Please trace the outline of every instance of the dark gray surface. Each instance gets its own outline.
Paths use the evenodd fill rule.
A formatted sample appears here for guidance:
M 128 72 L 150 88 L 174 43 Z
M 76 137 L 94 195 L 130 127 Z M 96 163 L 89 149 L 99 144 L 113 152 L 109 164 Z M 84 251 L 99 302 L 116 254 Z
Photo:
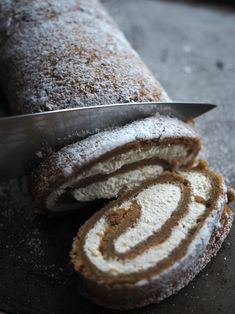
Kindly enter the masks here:
M 196 127 L 202 136 L 205 145 L 204 154 L 213 168 L 221 172 L 229 183 L 235 188 L 235 59 L 235 12 L 219 7 L 207 7 L 200 5 L 189 5 L 170 2 L 141 0 L 106 0 L 105 4 L 143 59 L 156 75 L 174 100 L 205 100 L 217 103 L 219 108 L 197 120 Z M 76 293 L 74 277 L 68 264 L 69 260 L 68 256 L 72 239 L 78 228 L 91 213 L 84 211 L 71 216 L 48 220 L 34 216 L 30 199 L 24 181 L 15 180 L 0 184 L 0 303 L 3 310 L 15 313 L 28 313 L 32 314 L 51 313 L 59 314 L 70 313 L 110 313 L 111 311 L 97 307 L 84 300 Z M 170 313 L 180 314 L 185 313 L 221 313 L 235 313 L 235 229 L 234 227 L 218 255 L 192 283 L 176 295 L 171 297 L 160 304 L 133 311 L 130 313 L 157 313 L 161 314 Z

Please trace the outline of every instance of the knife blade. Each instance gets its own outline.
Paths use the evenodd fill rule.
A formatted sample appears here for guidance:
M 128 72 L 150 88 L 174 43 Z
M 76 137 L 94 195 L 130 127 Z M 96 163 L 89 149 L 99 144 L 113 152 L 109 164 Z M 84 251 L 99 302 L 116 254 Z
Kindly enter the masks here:
M 49 148 L 53 150 L 57 150 L 62 147 L 87 136 L 111 127 L 120 126 L 138 119 L 144 118 L 158 113 L 173 116 L 182 119 L 195 118 L 204 113 L 214 108 L 216 106 L 208 103 L 170 102 L 150 102 L 146 103 L 131 103 L 86 107 L 75 108 L 23 115 L 11 116 L 0 119 L 0 179 L 10 178 L 26 174 L 33 169 L 36 165 L 40 163 L 42 152 Z

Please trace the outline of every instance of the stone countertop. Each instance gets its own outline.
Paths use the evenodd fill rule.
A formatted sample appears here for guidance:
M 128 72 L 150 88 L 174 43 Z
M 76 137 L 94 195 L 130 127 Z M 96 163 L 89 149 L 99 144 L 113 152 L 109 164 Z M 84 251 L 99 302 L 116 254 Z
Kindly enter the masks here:
M 211 166 L 223 174 L 227 182 L 235 189 L 235 39 L 235 9 L 231 7 L 206 5 L 201 3 L 143 0 L 107 0 L 102 1 L 134 47 L 174 100 L 208 101 L 219 105 L 216 109 L 197 119 L 195 126 L 202 137 L 204 145 L 203 157 L 207 158 Z M 0 309 L 12 313 L 31 313 L 35 314 L 48 313 L 62 314 L 67 313 L 115 313 L 91 304 L 77 294 L 68 256 L 72 240 L 78 228 L 91 213 L 86 212 L 64 217 L 58 217 L 54 221 L 32 215 L 32 205 L 24 179 L 0 183 L 0 235 L 1 243 L 0 266 Z M 149 314 L 154 313 L 162 314 L 174 312 L 174 314 L 190 313 L 199 314 L 221 314 L 234 313 L 235 303 L 235 228 L 233 228 L 217 257 L 183 290 L 158 305 L 152 305 L 142 309 L 131 311 L 131 313 Z

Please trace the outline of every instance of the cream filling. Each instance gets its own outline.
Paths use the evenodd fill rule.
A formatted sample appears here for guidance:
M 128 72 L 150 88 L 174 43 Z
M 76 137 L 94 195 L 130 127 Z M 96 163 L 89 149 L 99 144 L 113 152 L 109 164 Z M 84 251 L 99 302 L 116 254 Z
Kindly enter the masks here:
M 76 200 L 80 201 L 90 201 L 103 198 L 109 199 L 118 196 L 122 191 L 134 188 L 136 186 L 142 181 L 148 178 L 159 176 L 163 171 L 163 167 L 156 165 L 149 165 L 147 166 L 140 167 L 137 169 L 128 171 L 124 173 L 118 174 L 108 178 L 107 180 L 94 183 L 82 188 L 75 189 L 72 194 Z
M 210 179 L 202 173 L 197 171 L 178 171 L 178 173 L 186 178 L 187 180 L 191 182 L 192 189 L 193 195 L 196 195 L 201 197 L 207 200 L 209 196 L 209 191 L 211 191 L 207 188 L 210 186 Z
M 115 250 L 119 253 L 124 253 L 126 252 L 138 244 L 144 241 L 155 232 L 159 230 L 164 223 L 168 220 L 178 205 L 181 198 L 181 191 L 180 187 L 172 184 L 158 184 L 153 186 L 152 186 L 147 189 L 142 191 L 135 199 L 139 205 L 141 209 L 143 208 L 145 210 L 141 210 L 141 216 L 134 228 L 128 228 L 127 231 L 120 235 L 118 239 L 114 242 L 114 246 Z M 127 211 L 131 206 L 132 201 L 128 201 L 124 203 L 122 205 Z
M 178 158 L 178 165 L 186 164 L 185 163 L 192 158 L 188 153 L 186 147 L 182 145 L 170 145 L 162 147 L 160 146 L 154 146 L 154 145 L 147 149 L 141 146 L 134 150 L 133 149 L 127 152 L 120 154 L 114 156 L 105 161 L 99 162 L 87 170 L 82 172 L 73 180 L 69 180 L 60 187 L 52 192 L 48 197 L 46 202 L 47 208 L 53 211 L 59 211 L 65 209 L 60 204 L 56 204 L 57 199 L 63 194 L 66 188 L 76 184 L 81 180 L 98 174 L 109 174 L 119 169 L 123 166 L 146 159 L 157 158 L 165 160 L 167 162 L 172 163 Z M 88 188 L 86 197 L 86 187 L 83 189 L 79 189 L 79 192 L 75 191 L 74 195 L 77 200 L 82 201 L 84 200 L 89 201 L 99 198 L 105 198 L 103 194 L 100 195 L 98 192 L 94 191 L 94 186 Z M 106 198 L 111 198 L 116 197 L 114 196 L 119 194 L 115 188 L 115 194 L 109 193 L 104 184 L 102 187 L 98 187 L 103 193 L 104 189 L 106 193 L 110 195 Z M 117 182 L 116 183 L 116 179 L 110 184 L 119 185 L 122 189 L 122 184 Z M 129 175 L 129 180 L 126 184 L 129 186 L 128 182 L 133 180 Z M 66 171 L 65 176 L 68 175 Z
M 119 169 L 125 165 L 140 161 L 146 159 L 157 158 L 165 160 L 170 163 L 174 162 L 178 158 L 183 158 L 180 160 L 181 164 L 183 160 L 187 155 L 187 151 L 184 145 L 180 145 L 170 145 L 162 147 L 160 146 L 154 146 L 154 145 L 147 149 L 141 146 L 137 149 L 133 150 L 133 149 L 126 152 L 114 156 L 103 162 L 99 162 L 81 174 L 81 178 L 89 177 L 98 174 L 108 174 L 113 172 Z
M 114 275 L 121 274 L 128 274 L 141 271 L 146 270 L 170 255 L 174 248 L 178 246 L 182 240 L 186 238 L 191 227 L 197 224 L 197 220 L 202 213 L 206 210 L 205 206 L 192 200 L 190 204 L 188 213 L 184 216 L 172 230 L 170 237 L 165 241 L 159 245 L 150 248 L 145 251 L 133 259 L 120 260 L 116 258 L 105 260 L 99 249 L 101 239 L 99 235 L 103 233 L 107 224 L 105 217 L 101 217 L 87 234 L 85 239 L 84 250 L 91 262 L 100 270 Z M 141 206 L 141 217 L 132 230 L 130 228 L 115 241 L 115 250 L 118 252 L 126 252 L 137 244 L 142 242 L 159 229 L 166 220 L 172 214 L 176 208 L 180 198 L 177 186 L 172 187 L 172 184 L 157 184 L 142 191 L 135 199 Z M 190 181 L 193 191 L 199 192 L 196 194 L 202 197 L 208 194 L 211 186 L 209 181 L 207 182 L 203 174 L 197 175 L 200 173 L 191 172 L 187 179 Z M 128 201 L 121 205 L 121 207 L 130 207 Z M 164 198 L 160 195 L 164 192 Z M 165 204 L 160 203 L 162 200 Z M 138 196 L 141 198 L 138 201 Z

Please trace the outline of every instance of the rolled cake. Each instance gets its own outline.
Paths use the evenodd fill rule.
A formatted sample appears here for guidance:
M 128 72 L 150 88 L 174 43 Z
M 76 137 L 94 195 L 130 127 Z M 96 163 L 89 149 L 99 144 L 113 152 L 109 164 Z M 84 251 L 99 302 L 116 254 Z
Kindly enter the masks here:
M 215 255 L 229 231 L 232 223 L 232 212 L 227 205 L 227 189 L 221 177 L 217 174 L 207 169 L 193 169 L 174 172 L 165 172 L 156 178 L 147 180 L 118 199 L 112 202 L 94 215 L 82 226 L 74 240 L 71 255 L 72 262 L 79 278 L 79 289 L 82 295 L 96 303 L 106 307 L 118 309 L 130 309 L 161 301 L 182 288 L 210 261 L 211 257 Z
M 189 166 L 192 164 L 200 148 L 200 141 L 197 135 L 189 125 L 177 119 L 158 115 L 158 117 L 150 117 L 140 121 L 136 121 L 123 127 L 118 128 L 101 132 L 71 145 L 67 146 L 59 151 L 54 153 L 46 160 L 40 164 L 33 174 L 32 179 L 33 194 L 36 201 L 38 209 L 44 212 L 48 211 L 53 212 L 71 209 L 78 208 L 85 203 L 98 199 L 111 199 L 116 197 L 122 192 L 135 186 L 144 179 L 150 178 L 162 173 L 163 170 Z
M 22 114 L 75 107 L 110 104 L 139 101 L 153 101 L 168 100 L 166 93 L 147 68 L 125 38 L 122 32 L 118 29 L 104 9 L 96 0 L 20 0 L 0 0 L 0 83 L 10 105 L 13 114 Z
M 32 175 L 32 190 L 38 210 L 45 213 L 78 208 L 97 199 L 117 199 L 98 212 L 85 223 L 74 240 L 71 255 L 73 265 L 80 279 L 79 287 L 82 294 L 96 303 L 113 308 L 122 309 L 133 308 L 160 301 L 182 288 L 199 272 L 216 253 L 230 229 L 233 215 L 227 204 L 227 190 L 220 176 L 207 169 L 185 169 L 193 164 L 200 147 L 199 137 L 187 123 L 168 117 L 157 116 L 134 122 L 123 127 L 98 133 L 55 152 L 39 165 Z M 20 0 L 1 0 L 0 5 L 0 84 L 8 101 L 13 114 L 29 113 L 68 108 L 129 102 L 168 101 L 169 97 L 144 64 L 101 5 L 95 0 Z

